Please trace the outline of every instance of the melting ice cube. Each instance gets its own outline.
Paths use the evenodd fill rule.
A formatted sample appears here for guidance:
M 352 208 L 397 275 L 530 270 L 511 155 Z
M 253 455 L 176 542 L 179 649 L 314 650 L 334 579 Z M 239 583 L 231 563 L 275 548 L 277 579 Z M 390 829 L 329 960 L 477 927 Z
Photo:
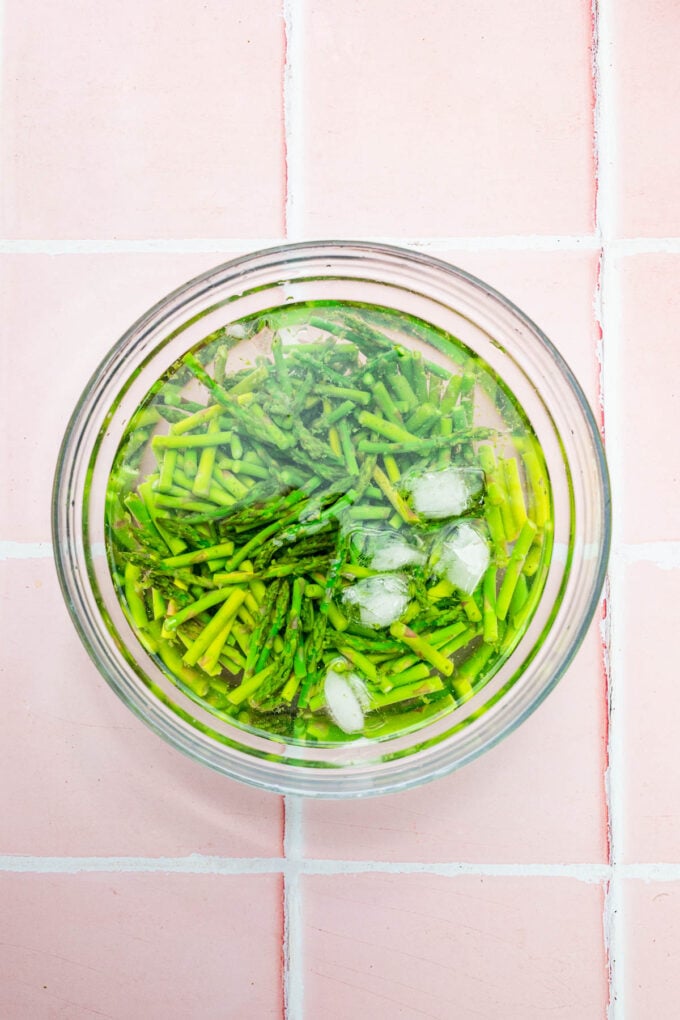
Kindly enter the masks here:
M 397 536 L 385 535 L 376 542 L 374 550 L 370 555 L 370 565 L 373 569 L 383 571 L 393 571 L 409 565 L 419 565 L 425 562 L 424 554 Z
M 324 683 L 324 693 L 329 714 L 338 727 L 348 734 L 359 732 L 364 728 L 364 710 L 368 705 L 369 699 L 368 694 L 360 678 L 354 674 L 340 674 L 331 668 L 326 675 Z
M 349 603 L 358 607 L 361 625 L 371 627 L 386 627 L 400 618 L 406 609 L 409 601 L 408 584 L 403 576 L 396 574 L 380 574 L 359 581 L 344 591 L 344 600 Z
M 450 582 L 467 594 L 474 592 L 487 569 L 490 561 L 490 555 L 488 545 L 478 530 L 469 523 L 461 523 L 442 544 L 440 557 L 436 565 L 437 572 L 444 575 Z
M 409 480 L 408 484 L 412 496 L 413 506 L 417 513 L 426 518 L 442 518 L 460 515 L 467 509 L 474 494 L 479 490 L 481 478 L 480 472 L 475 469 L 452 466 L 439 471 L 429 472 L 415 476 Z

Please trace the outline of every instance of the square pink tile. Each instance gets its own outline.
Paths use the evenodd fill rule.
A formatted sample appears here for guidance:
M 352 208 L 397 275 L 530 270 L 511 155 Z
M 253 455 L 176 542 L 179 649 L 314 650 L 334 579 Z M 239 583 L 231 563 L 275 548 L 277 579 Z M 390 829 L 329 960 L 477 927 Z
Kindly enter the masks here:
M 590 3 L 550 4 L 527 0 L 511 7 L 495 3 L 443 4 L 429 0 L 413 5 L 380 0 L 365 4 L 315 0 L 304 9 L 304 175 L 299 196 L 306 232 L 318 235 L 450 236 L 525 233 L 578 233 L 592 230 L 594 194 Z
M 6 109 L 2 142 L 3 209 L 1 230 L 6 236 L 38 238 L 167 237 L 251 237 L 279 235 L 283 228 L 284 178 L 282 92 L 284 49 L 283 22 L 279 0 L 222 4 L 214 1 L 193 6 L 150 0 L 138 5 L 101 5 L 75 0 L 65 8 L 43 0 L 27 5 L 18 0 L 9 0 L 4 17 L 5 54 L 3 93 Z
M 489 283 L 511 300 L 542 329 L 558 349 L 576 375 L 599 421 L 599 383 L 600 367 L 597 356 L 599 333 L 594 314 L 594 301 L 597 282 L 598 252 L 585 250 L 573 252 L 494 251 L 490 252 L 446 252 L 445 259 Z
M 305 805 L 305 849 L 308 857 L 395 861 L 519 863 L 548 862 L 600 862 L 606 860 L 606 828 L 603 775 L 605 752 L 605 692 L 598 629 L 594 625 L 567 675 L 543 705 L 515 733 L 464 769 L 415 790 L 383 797 L 337 802 L 310 802 Z
M 0 874 L 0 894 L 3 905 L 3 932 L 0 950 L 0 1014 L 7 1018 L 84 1020 L 92 1016 L 153 1020 L 183 1020 L 187 1018 L 280 1018 L 282 1006 L 280 963 L 281 915 L 281 885 L 279 876 L 214 876 L 167 874 L 115 874 L 44 875 Z
M 628 566 L 625 577 L 624 614 L 620 626 L 624 692 L 624 714 L 626 753 L 624 766 L 627 815 L 625 846 L 627 860 L 634 862 L 680 861 L 680 816 L 677 811 L 680 798 L 680 758 L 678 754 L 678 733 L 680 729 L 680 696 L 677 661 L 673 645 L 678 623 L 678 606 L 680 602 L 680 570 L 663 570 L 647 562 Z
M 677 964 L 680 957 L 680 882 L 658 882 L 648 883 L 629 880 L 626 884 L 624 914 L 627 931 L 625 980 L 626 1015 L 637 1020 L 651 1020 L 675 1016 L 680 995 L 680 969 Z
M 0 785 L 0 810 L 3 820 L 0 854 L 91 856 L 181 856 L 194 853 L 242 857 L 279 856 L 282 851 L 282 811 L 280 798 L 231 781 L 189 760 L 145 727 L 119 700 L 90 662 L 68 617 L 50 560 L 10 560 L 0 563 L 0 623 L 6 686 L 11 691 L 0 719 L 0 744 L 3 764 Z
M 618 356 L 621 360 L 620 377 L 620 402 L 622 413 L 615 441 L 621 444 L 624 460 L 623 484 L 618 511 L 623 516 L 625 540 L 636 542 L 680 539 L 680 472 L 676 434 L 680 420 L 680 349 L 677 326 L 680 316 L 680 255 L 647 255 L 621 260 L 620 281 L 623 310 L 623 335 Z M 605 358 L 607 354 L 607 341 L 605 336 Z
M 7 389 L 4 407 L 7 441 L 0 445 L 0 463 L 4 485 L 0 500 L 0 533 L 4 539 L 38 541 L 50 538 L 50 490 L 62 435 L 78 398 L 101 360 L 132 322 L 171 290 L 201 272 L 228 260 L 224 255 L 117 254 L 113 255 L 8 255 L 0 257 L 0 312 L 3 324 L 0 354 L 7 378 L 18 380 L 18 385 Z
M 304 882 L 306 1016 L 338 1020 L 365 1015 L 374 1020 L 424 1017 L 447 1020 L 457 1016 L 529 1020 L 557 1016 L 574 1020 L 601 1020 L 606 1010 L 606 974 L 602 928 L 602 888 L 564 879 L 454 877 L 372 874 L 305 878 Z
M 680 166 L 677 155 L 680 144 L 680 118 L 676 115 L 680 104 L 680 63 L 677 58 L 680 45 L 680 19 L 676 0 L 655 0 L 651 3 L 640 4 L 634 0 L 620 0 L 612 7 L 614 43 L 612 53 L 615 69 L 616 104 L 614 112 L 617 131 L 616 171 L 619 182 L 617 216 L 619 233 L 624 236 L 674 236 L 680 234 L 680 207 L 677 200 L 680 187 Z

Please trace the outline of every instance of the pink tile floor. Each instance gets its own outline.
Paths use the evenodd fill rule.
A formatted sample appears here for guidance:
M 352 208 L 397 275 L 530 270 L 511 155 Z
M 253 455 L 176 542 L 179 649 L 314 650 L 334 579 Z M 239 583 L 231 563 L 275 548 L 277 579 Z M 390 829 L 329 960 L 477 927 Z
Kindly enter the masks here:
M 680 411 L 678 354 L 680 13 L 677 0 L 598 0 L 394 4 L 385 0 L 284 0 L 100 5 L 6 0 L 3 13 L 0 252 L 2 360 L 7 379 L 0 450 L 0 625 L 5 703 L 0 722 L 0 1017 L 17 1020 L 105 1016 L 121 1020 L 396 1017 L 645 1020 L 677 1016 L 680 888 L 680 692 L 674 643 L 680 595 L 680 472 L 675 439 Z M 84 653 L 63 606 L 51 560 L 48 504 L 56 453 L 71 408 L 95 366 L 128 324 L 166 292 L 203 269 L 264 244 L 331 235 L 382 239 L 432 252 L 480 276 L 515 300 L 551 337 L 573 367 L 606 433 L 614 496 L 614 542 L 604 623 L 597 619 L 562 684 L 521 730 L 465 770 L 417 791 L 368 801 L 303 803 L 252 790 L 203 770 L 163 744 L 117 701 Z

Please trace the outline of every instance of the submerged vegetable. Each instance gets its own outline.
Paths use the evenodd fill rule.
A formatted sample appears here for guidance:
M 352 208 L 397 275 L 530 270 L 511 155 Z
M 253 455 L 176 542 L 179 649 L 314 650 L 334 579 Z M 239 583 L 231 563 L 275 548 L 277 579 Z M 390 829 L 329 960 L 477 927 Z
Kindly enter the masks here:
M 120 602 L 139 640 L 175 683 L 217 715 L 265 732 L 300 741 L 342 742 L 359 736 L 385 738 L 428 723 L 467 700 L 498 668 L 525 632 L 545 581 L 552 543 L 550 486 L 540 446 L 511 394 L 480 359 L 457 341 L 422 322 L 388 310 L 341 304 L 294 305 L 224 327 L 188 354 L 158 381 L 134 416 L 117 453 L 106 494 L 107 554 Z

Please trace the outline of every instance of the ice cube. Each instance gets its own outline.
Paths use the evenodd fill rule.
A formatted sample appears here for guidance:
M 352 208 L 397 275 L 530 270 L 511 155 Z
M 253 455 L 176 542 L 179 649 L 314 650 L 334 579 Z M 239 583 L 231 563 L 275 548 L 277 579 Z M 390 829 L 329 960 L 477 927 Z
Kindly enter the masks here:
M 451 583 L 467 594 L 472 594 L 476 589 L 489 565 L 490 555 L 487 543 L 477 528 L 468 523 L 461 523 L 442 544 L 440 557 L 436 565 L 437 572 L 444 575 Z
M 400 618 L 406 609 L 409 601 L 408 583 L 403 576 L 396 574 L 380 574 L 361 580 L 344 591 L 344 600 L 349 603 L 358 607 L 361 624 L 368 627 L 386 627 Z
M 280 327 L 277 331 L 283 345 L 298 344 L 308 342 L 315 342 L 327 339 L 327 334 L 316 327 L 303 323 L 303 324 Z
M 365 688 L 359 677 L 353 674 L 344 675 L 330 669 L 326 675 L 324 683 L 324 693 L 329 714 L 338 727 L 348 734 L 360 732 L 364 725 L 364 707 L 368 707 L 369 698 Z M 359 696 L 359 688 L 364 693 Z
M 474 494 L 479 489 L 480 473 L 475 469 L 452 466 L 439 471 L 429 472 L 412 477 L 408 483 L 415 511 L 423 517 L 430 518 L 444 518 L 460 515 L 467 509 Z
M 370 554 L 370 565 L 373 569 L 383 571 L 393 571 L 409 565 L 419 565 L 425 562 L 425 555 L 399 537 L 386 536 L 376 544 L 375 550 Z

